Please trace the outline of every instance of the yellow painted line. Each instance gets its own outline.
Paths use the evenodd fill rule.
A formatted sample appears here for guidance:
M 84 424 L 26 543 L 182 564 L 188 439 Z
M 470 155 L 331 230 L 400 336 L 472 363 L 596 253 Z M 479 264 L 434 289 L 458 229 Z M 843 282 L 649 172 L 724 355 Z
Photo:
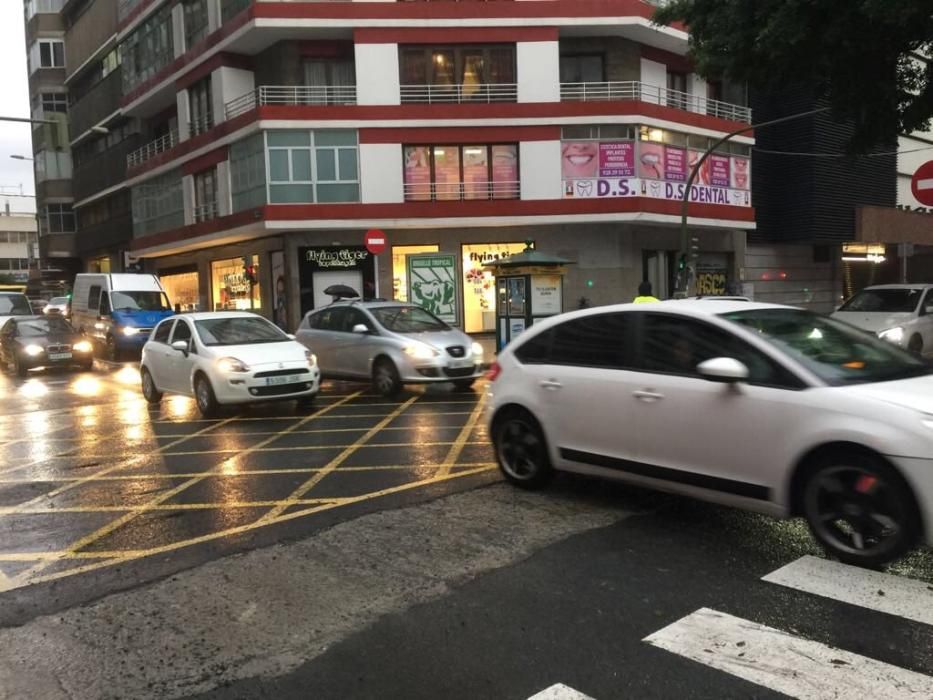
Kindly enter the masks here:
M 326 465 L 303 484 L 293 491 L 291 495 L 286 499 L 286 503 L 276 506 L 262 517 L 258 522 L 267 522 L 273 520 L 294 504 L 331 472 L 332 472 L 351 455 L 366 444 L 368 440 L 379 433 L 381 429 L 396 418 L 417 401 L 419 397 L 412 397 L 379 423 L 368 431 L 355 442 L 347 447 Z
M 84 481 L 135 481 L 185 479 L 201 476 L 227 479 L 244 476 L 308 474 L 320 471 L 323 467 L 260 469 L 220 473 L 212 472 L 152 473 L 145 473 L 126 475 L 110 475 L 92 478 L 76 477 L 48 477 L 25 480 L 0 479 L 0 484 L 21 484 Z M 401 470 L 422 470 L 426 467 L 408 465 L 342 466 L 336 468 L 338 472 L 355 472 Z M 472 468 L 495 465 L 490 462 L 453 463 L 450 468 Z
M 458 460 L 463 449 L 468 444 L 488 444 L 484 442 L 469 442 L 468 440 L 471 436 L 479 419 L 483 413 L 485 401 L 485 394 L 480 399 L 472 413 L 448 452 L 444 460 L 437 473 L 438 476 L 444 476 L 450 473 L 451 466 Z
M 264 522 L 260 520 L 244 525 L 144 550 L 125 550 L 86 552 L 65 551 L 37 553 L 0 553 L 0 561 L 39 561 L 47 565 L 56 561 L 90 559 L 104 559 L 64 571 L 36 576 L 29 574 L 36 567 L 16 577 L 13 582 L 14 588 L 48 582 L 131 561 L 249 532 L 266 526 L 285 522 L 341 507 L 450 480 L 476 475 L 492 470 L 492 465 L 478 468 L 441 477 L 434 477 L 350 498 L 341 503 L 329 504 L 281 515 L 271 521 Z
M 205 479 L 209 473 L 192 478 L 152 499 L 141 508 L 125 514 L 73 543 L 68 548 L 68 552 L 76 552 L 106 536 L 152 509 L 152 507 L 160 505 Z M 296 429 L 345 402 L 353 399 L 353 394 L 339 402 L 317 410 L 292 427 Z M 20 574 L 16 580 L 26 580 L 45 568 L 48 564 L 39 564 Z M 244 449 L 238 456 L 246 456 L 256 449 L 263 447 L 277 438 L 273 437 L 262 441 L 253 447 Z M 223 462 L 212 471 L 221 471 L 228 464 L 229 459 Z M 281 435 L 288 434 L 289 429 L 282 431 Z
M 200 503 L 162 504 L 153 506 L 144 504 L 138 505 L 100 505 L 48 507 L 35 507 L 23 510 L 16 507 L 8 507 L 0 508 L 0 515 L 7 515 L 8 511 L 23 515 L 69 513 L 94 513 L 117 512 L 123 513 L 143 510 L 152 511 L 211 510 L 233 508 L 267 508 L 277 506 L 287 502 L 278 500 L 259 501 Z M 318 505 L 335 502 L 343 502 L 344 498 L 335 497 L 320 499 L 305 499 L 298 505 Z
M 359 418 L 383 418 L 387 414 L 379 413 L 373 414 L 338 414 L 325 417 L 330 420 L 350 419 Z M 282 420 L 296 420 L 301 417 L 259 417 L 237 418 L 234 422 L 248 422 Z M 432 412 L 425 411 L 414 415 L 451 416 L 470 415 L 471 411 L 458 411 Z M 188 421 L 153 421 L 153 424 L 191 424 L 205 422 L 204 420 L 192 420 Z M 416 399 L 419 397 L 412 397 Z

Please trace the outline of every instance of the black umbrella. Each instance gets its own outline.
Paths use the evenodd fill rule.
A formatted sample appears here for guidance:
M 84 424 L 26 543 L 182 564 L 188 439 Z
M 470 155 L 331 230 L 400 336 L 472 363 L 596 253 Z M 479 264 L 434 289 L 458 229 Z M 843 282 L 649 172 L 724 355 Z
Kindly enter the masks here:
M 324 294 L 333 297 L 334 300 L 349 298 L 359 298 L 359 293 L 347 285 L 338 284 L 336 285 L 331 285 L 324 290 Z

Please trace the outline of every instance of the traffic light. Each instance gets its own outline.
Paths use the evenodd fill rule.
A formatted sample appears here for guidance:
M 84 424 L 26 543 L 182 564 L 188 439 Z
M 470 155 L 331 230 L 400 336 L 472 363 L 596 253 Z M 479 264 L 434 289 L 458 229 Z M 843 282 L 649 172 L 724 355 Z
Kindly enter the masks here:
M 683 271 L 686 269 L 687 261 L 687 255 L 683 253 L 678 257 L 677 267 L 678 271 Z
M 251 260 L 251 256 L 243 256 L 242 258 L 244 279 L 251 285 L 255 285 L 257 282 L 256 269 Z

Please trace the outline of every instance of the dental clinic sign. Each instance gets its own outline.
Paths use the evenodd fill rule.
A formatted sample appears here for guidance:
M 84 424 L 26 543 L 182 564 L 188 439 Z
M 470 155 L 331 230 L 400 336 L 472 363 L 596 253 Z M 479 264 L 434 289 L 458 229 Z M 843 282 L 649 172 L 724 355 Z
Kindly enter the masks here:
M 565 181 L 564 198 L 596 198 L 645 197 L 675 201 L 683 201 L 686 184 L 636 178 L 612 179 L 594 179 Z M 709 185 L 695 185 L 690 188 L 689 201 L 693 203 L 703 203 L 747 207 L 751 207 L 751 196 L 749 191 Z

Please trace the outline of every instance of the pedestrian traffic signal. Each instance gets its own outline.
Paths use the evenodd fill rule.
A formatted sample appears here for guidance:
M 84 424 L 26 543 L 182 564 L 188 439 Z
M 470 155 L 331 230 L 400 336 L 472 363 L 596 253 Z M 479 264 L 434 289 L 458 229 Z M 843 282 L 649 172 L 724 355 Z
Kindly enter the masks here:
M 678 259 L 677 267 L 679 271 L 685 271 L 687 264 L 687 254 L 681 254 Z

